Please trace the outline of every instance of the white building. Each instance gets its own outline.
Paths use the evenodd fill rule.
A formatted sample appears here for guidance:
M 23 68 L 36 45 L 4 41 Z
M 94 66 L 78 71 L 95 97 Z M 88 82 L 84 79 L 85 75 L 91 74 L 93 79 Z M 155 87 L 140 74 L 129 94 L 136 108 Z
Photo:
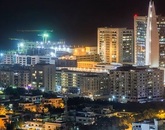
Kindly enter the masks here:
M 53 57 L 47 56 L 41 56 L 37 55 L 33 56 L 27 55 L 18 55 L 14 56 L 16 57 L 16 63 L 19 64 L 27 66 L 36 65 L 34 64 L 40 63 L 55 64 L 55 60 L 53 59 L 51 58 Z
M 158 67 L 159 65 L 159 37 L 158 32 L 157 21 L 157 17 L 155 11 L 154 2 L 150 1 L 149 6 L 148 12 L 147 25 L 146 38 L 146 42 L 145 59 L 145 65 L 150 65 L 152 67 Z
M 146 120 L 139 122 L 132 123 L 132 130 L 164 130 L 165 126 L 165 120 L 161 120 L 155 119 L 153 120 Z
M 148 16 L 139 16 L 135 15 L 134 18 L 134 28 L 135 46 L 135 64 L 141 66 L 148 65 L 152 67 L 158 67 L 159 65 L 159 38 L 160 40 L 163 38 L 159 37 L 158 32 L 160 29 L 158 31 L 158 27 L 157 24 L 163 24 L 161 23 L 163 22 L 159 23 L 159 22 L 157 23 L 157 15 L 156 17 L 154 2 L 150 1 L 148 11 Z M 162 28 L 164 26 L 159 26 L 159 28 Z M 159 20 L 160 22 L 160 19 Z
M 15 62 L 15 55 L 13 54 L 4 54 L 3 57 L 2 64 L 14 64 Z

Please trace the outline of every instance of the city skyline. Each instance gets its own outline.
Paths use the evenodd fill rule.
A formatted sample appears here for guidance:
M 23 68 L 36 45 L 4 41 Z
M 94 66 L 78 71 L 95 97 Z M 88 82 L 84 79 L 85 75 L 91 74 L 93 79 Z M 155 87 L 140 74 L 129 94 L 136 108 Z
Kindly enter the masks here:
M 23 38 L 26 40 L 41 40 L 41 37 L 37 36 L 39 32 L 31 33 L 25 33 L 17 32 L 17 30 L 21 29 L 36 30 L 51 29 L 55 31 L 51 35 L 51 39 L 54 40 L 64 39 L 68 44 L 89 45 L 96 45 L 97 41 L 97 27 L 124 27 L 133 28 L 133 18 L 134 14 L 141 15 L 147 15 L 148 6 L 149 0 L 142 1 L 134 0 L 136 1 L 127 0 L 123 2 L 119 0 L 113 1 L 106 0 L 100 1 L 99 0 L 92 2 L 86 1 L 77 1 L 73 0 L 68 2 L 64 0 L 60 1 L 49 1 L 43 0 L 42 2 L 37 0 L 32 2 L 30 1 L 23 2 L 19 1 L 13 2 L 9 0 L 5 2 L 1 2 L 1 8 L 0 6 L 1 16 L 2 19 L 0 23 L 1 30 L 0 31 L 1 36 L 0 45 L 1 50 L 4 49 L 9 49 L 16 48 L 16 41 L 10 41 L 9 38 Z M 165 15 L 165 11 L 163 11 L 163 0 L 155 1 L 155 5 L 157 14 Z

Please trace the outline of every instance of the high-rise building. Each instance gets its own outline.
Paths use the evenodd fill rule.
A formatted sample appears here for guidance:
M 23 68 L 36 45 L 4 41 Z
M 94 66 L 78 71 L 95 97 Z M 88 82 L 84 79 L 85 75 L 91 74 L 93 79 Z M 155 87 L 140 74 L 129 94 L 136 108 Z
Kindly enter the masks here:
M 165 44 L 164 46 L 165 40 L 165 17 L 160 16 L 156 16 L 154 4 L 152 1 L 149 3 L 148 16 L 139 16 L 135 15 L 134 18 L 134 28 L 135 46 L 135 64 L 140 66 L 149 65 L 152 67 L 156 67 L 160 66 L 161 67 L 165 67 L 165 50 L 164 52 Z
M 146 29 L 147 17 L 141 16 L 139 16 L 135 15 L 134 18 L 134 31 L 135 45 L 134 43 L 135 47 L 135 64 L 140 65 L 140 66 L 145 65 L 145 45 L 146 41 L 145 43 L 146 39 Z
M 133 63 L 133 47 L 134 49 L 133 42 L 133 30 L 124 28 L 109 28 L 105 27 L 107 28 L 98 28 L 97 33 L 97 52 L 100 56 L 103 63 Z
M 147 20 L 146 37 L 146 41 L 145 58 L 145 65 L 150 65 L 152 67 L 158 67 L 159 65 L 159 38 L 158 34 L 157 21 L 157 15 L 156 17 L 154 2 L 150 1 L 149 5 L 148 14 Z
M 158 15 L 157 21 L 159 36 L 159 45 L 160 43 L 159 48 L 160 46 L 159 51 L 159 66 L 161 67 L 165 67 L 165 17 L 159 16 Z

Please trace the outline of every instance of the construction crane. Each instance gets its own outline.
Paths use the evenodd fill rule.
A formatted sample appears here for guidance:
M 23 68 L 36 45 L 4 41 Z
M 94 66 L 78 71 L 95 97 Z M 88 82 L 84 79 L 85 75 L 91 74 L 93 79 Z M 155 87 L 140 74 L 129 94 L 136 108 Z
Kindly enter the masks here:
M 49 32 L 53 32 L 53 30 L 16 30 L 19 32 L 46 32 L 44 33 Z
M 42 34 L 38 34 L 39 37 L 40 35 L 43 39 L 43 42 L 46 43 L 47 43 L 47 38 L 48 40 L 49 34 L 47 33 L 52 33 L 54 31 L 52 30 L 16 30 L 19 32 L 42 32 Z
M 26 41 L 24 39 L 14 38 L 8 38 L 11 40 L 22 41 Z
M 18 50 L 16 51 L 20 52 L 20 48 L 22 48 L 23 50 L 24 44 L 27 40 L 16 38 L 8 38 L 11 40 L 19 41 L 20 43 L 19 42 L 17 46 L 18 48 L 17 47 Z

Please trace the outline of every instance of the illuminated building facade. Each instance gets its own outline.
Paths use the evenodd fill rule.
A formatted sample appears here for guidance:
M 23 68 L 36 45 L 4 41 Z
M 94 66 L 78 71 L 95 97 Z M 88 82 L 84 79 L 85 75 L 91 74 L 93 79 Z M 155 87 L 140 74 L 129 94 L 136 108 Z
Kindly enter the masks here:
M 34 65 L 31 69 L 31 83 L 32 87 L 40 89 L 41 88 L 42 88 L 46 91 L 55 91 L 55 74 L 56 70 L 55 69 L 55 65 L 45 64 L 38 64 Z
M 46 98 L 48 99 L 43 99 L 44 106 L 45 105 L 50 105 L 56 108 L 64 108 L 64 102 L 62 98 Z
M 146 36 L 146 40 L 145 57 L 145 65 L 148 65 L 152 67 L 159 67 L 159 38 L 158 34 L 157 21 L 157 15 L 156 17 L 154 2 L 150 1 L 149 5 L 148 14 L 147 21 Z
M 134 18 L 134 33 L 135 37 L 134 35 L 135 39 L 135 64 L 139 65 L 140 66 L 146 65 L 145 64 L 145 51 L 146 35 L 146 29 L 147 17 L 139 16 L 135 15 Z
M 55 42 L 48 41 L 47 43 L 41 42 L 32 42 L 24 40 L 21 40 L 20 44 L 19 42 L 18 45 L 18 51 L 17 49 L 18 53 L 18 54 L 27 55 L 46 55 L 51 53 L 49 52 L 56 53 L 58 51 L 64 51 L 69 52 L 71 51 L 69 47 L 67 45 L 66 47 L 65 41 L 61 41 Z
M 56 71 L 56 91 L 63 91 L 63 90 L 67 91 L 71 91 L 72 88 L 75 88 L 76 91 L 76 88 L 80 89 L 81 93 L 85 93 L 86 92 L 90 93 L 94 95 L 97 93 L 102 94 L 107 94 L 108 84 L 107 71 L 102 71 L 101 69 L 95 70 L 97 69 L 74 68 L 70 69 L 66 68 L 62 68 Z M 89 87 L 90 89 L 87 88 Z
M 68 90 L 70 88 L 80 88 L 80 77 L 81 73 L 75 72 L 70 71 L 66 69 L 59 69 L 61 70 L 56 70 L 56 91 L 65 91 L 65 89 Z
M 16 63 L 17 64 L 19 64 L 27 66 L 36 65 L 34 64 L 40 63 L 55 64 L 55 61 L 52 57 L 48 56 L 41 56 L 37 55 L 33 56 L 29 55 L 15 55 Z
M 87 55 L 88 54 L 97 54 L 97 47 L 93 46 L 91 47 L 85 47 Z
M 158 26 L 159 38 L 159 45 L 160 43 L 159 48 L 160 46 L 159 51 L 159 55 L 160 53 L 159 58 L 159 66 L 161 67 L 165 67 L 165 17 L 159 16 L 158 16 L 157 20 L 158 19 L 157 21 L 158 25 L 157 23 Z
M 100 62 L 100 60 L 101 62 L 100 57 L 97 53 L 97 47 L 74 47 L 73 50 L 73 57 L 76 57 L 77 62 Z
M 38 130 L 44 130 L 42 129 L 49 130 L 57 130 L 63 128 L 65 130 L 67 129 L 66 123 L 61 121 L 55 122 L 45 122 L 42 120 L 37 120 L 37 119 L 33 121 L 26 121 L 22 127 L 21 126 L 22 129 L 31 130 L 31 129 Z
M 109 95 L 108 79 L 107 74 L 97 74 L 93 73 L 93 74 L 82 75 L 81 78 L 81 92 L 87 94 L 87 93 L 93 95 L 93 96 L 102 95 L 102 96 L 105 95 Z
M 77 67 L 77 61 L 75 56 L 62 56 L 64 57 L 55 58 L 55 66 L 58 67 Z
M 155 12 L 154 3 L 152 2 L 150 2 L 149 6 L 148 17 L 144 16 L 139 16 L 135 15 L 134 18 L 134 28 L 135 46 L 135 64 L 138 65 L 142 66 L 147 65 L 151 65 L 151 67 L 156 67 L 160 66 L 161 67 L 165 67 L 165 51 L 164 53 L 165 45 L 164 47 L 165 43 L 165 17 L 160 16 L 156 16 Z M 147 47 L 147 51 L 146 49 Z
M 92 62 L 88 61 L 80 61 L 78 62 L 77 63 L 77 67 L 80 68 L 95 68 L 98 63 L 99 62 L 94 62 L 90 61 Z
M 43 122 L 39 121 L 26 121 L 22 127 L 22 129 L 27 129 L 28 130 L 33 129 L 37 129 L 42 130 L 44 126 Z
M 119 67 L 115 70 L 110 70 L 109 78 L 110 82 L 110 96 L 111 94 L 110 100 L 121 102 L 123 102 L 123 103 L 128 101 L 139 102 L 156 101 L 160 101 L 163 99 L 164 93 L 164 88 L 163 84 L 164 78 L 164 71 L 159 69 L 144 68 L 140 67 L 126 66 L 122 66 L 124 67 Z
M 93 54 L 97 54 L 97 47 L 74 47 L 72 51 L 73 55 L 76 56 L 89 55 Z
M 61 128 L 65 130 L 66 129 L 67 129 L 66 123 L 65 122 L 61 122 L 60 121 L 56 122 L 45 122 L 44 125 L 44 129 L 48 130 L 46 129 L 55 130 L 61 129 Z
M 0 70 L 0 78 L 1 86 L 8 87 L 10 86 L 15 87 L 22 87 L 26 88 L 30 83 L 30 68 L 24 66 L 16 65 L 7 65 L 3 64 L 5 65 L 1 65 Z
M 97 52 L 100 56 L 103 63 L 133 63 L 133 56 L 134 52 L 133 47 L 134 49 L 133 40 L 133 30 L 124 28 L 109 28 L 105 27 L 107 28 L 98 28 L 97 33 Z
M 26 95 L 21 95 L 20 98 L 25 102 L 36 103 L 40 103 L 43 99 L 43 95 L 36 95 L 28 94 L 24 94 Z
M 76 58 L 78 62 L 81 61 L 87 61 L 91 62 L 89 61 L 94 62 L 100 62 L 101 60 L 99 54 L 93 54 L 89 55 L 83 55 L 79 56 L 81 55 L 77 56 L 76 57 Z

